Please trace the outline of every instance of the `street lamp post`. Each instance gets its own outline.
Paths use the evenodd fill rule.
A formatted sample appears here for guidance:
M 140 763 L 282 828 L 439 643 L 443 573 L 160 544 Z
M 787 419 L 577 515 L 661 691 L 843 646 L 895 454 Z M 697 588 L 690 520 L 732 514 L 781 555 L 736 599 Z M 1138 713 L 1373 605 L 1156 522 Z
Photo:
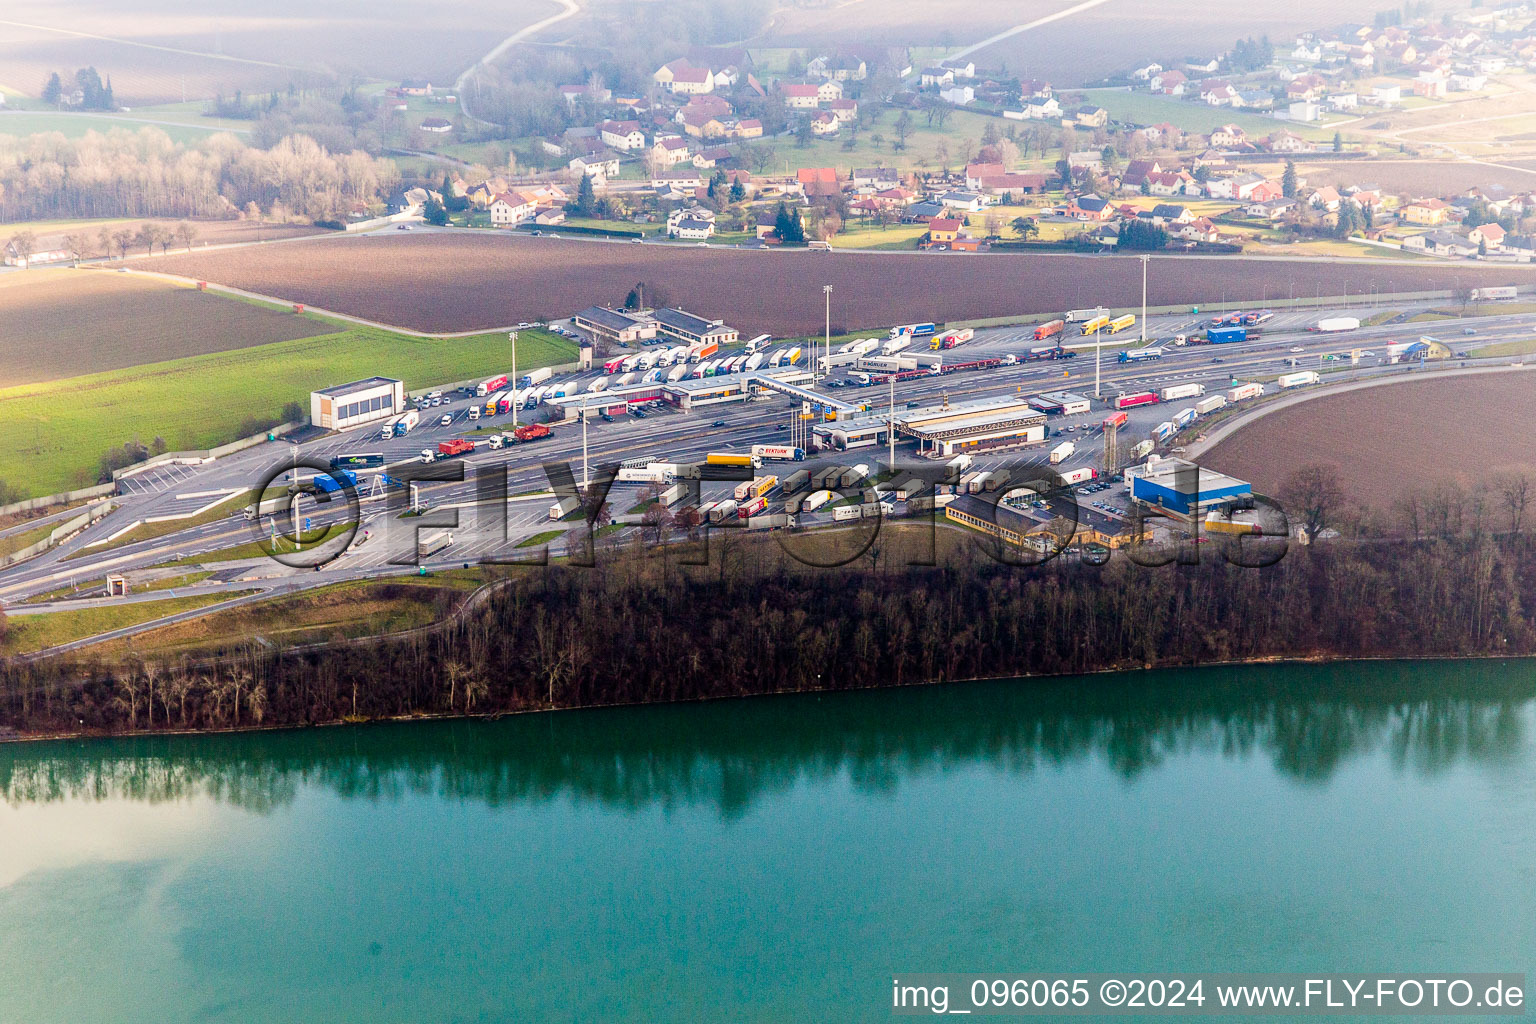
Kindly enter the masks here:
M 832 293 L 832 287 L 829 283 L 823 287 L 825 302 L 825 355 L 826 361 L 824 369 L 826 375 L 830 376 L 830 297 Z M 820 376 L 814 377 L 819 382 Z
M 582 446 L 583 468 L 583 488 L 589 487 L 588 439 L 588 398 L 584 395 L 582 410 Z
M 1150 255 L 1144 254 L 1140 257 L 1142 264 L 1142 300 L 1141 323 L 1141 341 L 1144 348 L 1147 338 L 1147 277 Z
M 512 379 L 512 425 L 515 432 L 517 425 L 517 414 L 520 403 L 517 390 L 518 384 L 516 352 L 518 336 L 518 331 L 510 331 L 509 336 L 511 347 Z
M 891 373 L 888 378 L 889 388 L 889 405 L 887 431 L 888 439 L 888 470 L 894 474 L 894 385 L 895 373 Z

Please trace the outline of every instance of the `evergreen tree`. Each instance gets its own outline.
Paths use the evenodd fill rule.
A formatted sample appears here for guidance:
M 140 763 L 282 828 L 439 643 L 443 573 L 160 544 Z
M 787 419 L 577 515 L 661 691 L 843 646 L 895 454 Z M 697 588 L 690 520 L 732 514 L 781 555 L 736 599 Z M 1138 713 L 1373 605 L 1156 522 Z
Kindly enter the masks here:
M 426 223 L 442 227 L 448 223 L 447 211 L 442 202 L 434 197 L 429 197 L 424 209 L 423 217 Z
M 1335 153 L 1342 152 L 1343 148 L 1343 142 L 1341 133 L 1336 131 L 1333 138 L 1332 143 L 1333 150 Z
M 62 99 L 62 82 L 60 76 L 57 72 L 52 72 L 43 89 L 41 97 L 44 102 L 53 105 L 58 105 Z
M 739 178 L 732 183 L 729 195 L 730 202 L 742 202 L 746 197 L 746 191 L 743 184 Z
M 581 217 L 594 217 L 596 206 L 596 198 L 591 176 L 583 173 L 578 183 L 576 197 L 568 206 L 569 211 Z
M 1294 162 L 1288 159 L 1285 164 L 1281 185 L 1282 189 L 1282 195 L 1287 198 L 1294 198 L 1297 191 L 1297 175 Z

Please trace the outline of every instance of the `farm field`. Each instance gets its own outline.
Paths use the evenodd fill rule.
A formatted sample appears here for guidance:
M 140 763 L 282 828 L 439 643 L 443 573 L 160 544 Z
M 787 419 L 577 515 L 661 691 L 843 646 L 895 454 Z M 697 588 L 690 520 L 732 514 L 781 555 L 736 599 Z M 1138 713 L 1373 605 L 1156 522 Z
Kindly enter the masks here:
M 822 328 L 823 284 L 833 284 L 833 330 L 858 330 L 918 319 L 955 320 L 1046 313 L 1097 303 L 1128 308 L 1140 303 L 1140 260 L 1134 257 L 1024 254 L 836 253 L 757 251 L 524 237 L 468 231 L 326 239 L 300 244 L 166 256 L 157 260 L 156 268 L 426 331 L 488 330 L 522 320 L 567 315 L 591 304 L 619 303 L 641 281 L 648 294 L 727 321 L 744 332 L 787 336 L 813 334 Z M 1530 268 L 1461 266 L 1166 256 L 1152 260 L 1148 300 L 1153 306 L 1280 296 L 1293 288 L 1295 296 L 1353 294 L 1454 288 L 1458 282 L 1496 284 L 1529 279 Z
M 1102 5 L 989 45 L 971 56 L 981 66 L 1005 65 L 1012 71 L 1051 81 L 1058 89 L 1091 82 L 1117 70 L 1127 70 L 1156 61 L 1169 67 L 1182 66 L 1185 56 L 1212 55 L 1229 49 L 1237 39 L 1266 33 L 1277 45 L 1300 32 L 1346 22 L 1370 23 L 1380 5 L 1369 0 L 1299 0 L 1295 2 L 1267 0 L 1241 5 L 1224 4 L 1216 0 L 1193 0 L 1176 5 Z M 977 43 L 992 33 L 967 27 L 961 43 Z M 1031 20 L 1040 15 L 1028 11 L 1011 19 L 1015 24 Z
M 1346 160 L 1334 161 L 1304 158 L 1297 163 L 1298 174 L 1312 186 L 1374 183 L 1389 192 L 1404 192 L 1414 195 L 1450 195 L 1472 187 L 1500 184 L 1518 192 L 1536 188 L 1536 166 L 1522 170 L 1517 165 L 1503 166 L 1445 160 L 1397 159 Z
M 370 328 L 337 329 L 325 322 L 309 325 L 309 334 L 330 329 L 333 333 L 142 365 L 46 383 L 0 389 L 0 478 L 22 489 L 28 496 L 49 494 L 94 481 L 99 460 L 104 450 L 138 438 L 145 442 L 162 435 L 172 450 L 202 449 L 231 440 L 241 435 L 243 423 L 252 418 L 272 420 L 287 401 L 307 402 L 308 393 L 315 388 L 377 374 L 400 378 L 413 388 L 490 375 L 507 369 L 506 337 L 501 333 L 448 340 L 421 339 Z M 575 355 L 574 345 L 547 332 L 525 331 L 519 337 L 519 367 L 571 362 Z M 227 302 L 239 309 L 248 304 Z
M 165 281 L 103 270 L 39 269 L 0 275 L 0 319 L 5 322 L 7 343 L 0 350 L 0 388 L 134 366 L 138 364 L 314 336 L 337 328 L 313 318 L 228 299 Z
M 135 233 L 145 224 L 154 224 L 172 233 L 182 220 L 136 219 L 80 219 L 0 223 L 0 234 L 7 238 L 21 231 L 32 232 L 38 250 L 63 249 L 69 236 L 80 235 L 85 243 L 81 255 L 83 259 L 103 258 L 107 253 L 100 235 L 103 230 L 113 234 L 124 229 Z M 326 229 L 304 224 L 276 224 L 250 220 L 188 220 L 195 232 L 192 244 L 194 248 L 227 244 L 241 244 L 332 233 Z M 143 251 L 136 246 L 129 256 L 144 256 Z M 180 244 L 173 243 L 173 252 Z
M 1350 499 L 1385 514 L 1408 486 L 1424 489 L 1444 480 L 1470 486 L 1507 470 L 1536 471 L 1536 439 L 1528 429 L 1532 377 L 1527 371 L 1413 380 L 1326 396 L 1270 413 L 1208 450 L 1200 460 L 1203 465 L 1250 480 L 1259 492 L 1274 495 L 1289 474 L 1307 463 L 1332 463 L 1340 469 Z M 1466 416 L 1469 408 L 1477 408 L 1476 418 Z

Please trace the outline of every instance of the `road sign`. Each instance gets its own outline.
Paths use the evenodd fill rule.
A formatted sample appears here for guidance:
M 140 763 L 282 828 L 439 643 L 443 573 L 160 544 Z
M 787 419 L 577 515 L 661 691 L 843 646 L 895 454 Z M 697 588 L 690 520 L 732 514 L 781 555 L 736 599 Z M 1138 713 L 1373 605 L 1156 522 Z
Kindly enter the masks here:
M 307 533 L 311 528 L 311 518 L 306 516 L 304 519 L 304 529 Z

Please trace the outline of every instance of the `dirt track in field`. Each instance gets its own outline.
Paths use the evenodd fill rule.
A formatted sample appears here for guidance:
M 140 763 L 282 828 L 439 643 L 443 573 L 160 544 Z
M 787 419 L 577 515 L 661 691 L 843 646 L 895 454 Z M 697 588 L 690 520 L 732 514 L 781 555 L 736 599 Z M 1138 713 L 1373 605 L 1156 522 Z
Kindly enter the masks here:
M 482 231 L 366 236 L 157 258 L 153 269 L 204 279 L 419 330 L 448 332 L 494 328 L 523 320 L 565 316 L 592 304 L 619 304 L 636 284 L 644 283 L 646 304 L 670 304 L 724 320 L 746 333 L 793 337 L 822 332 L 824 284 L 833 284 L 832 331 L 870 329 L 913 320 L 947 321 L 1015 315 L 1049 314 L 1093 304 L 1128 307 L 1140 304 L 1141 261 L 1133 257 L 1014 254 L 828 253 L 741 250 L 524 237 Z M 1170 256 L 1152 260 L 1148 291 L 1151 305 L 1339 294 L 1347 283 L 1350 294 L 1453 288 L 1456 284 L 1536 282 L 1530 269 L 1232 259 L 1198 259 Z
M 1251 481 L 1259 492 L 1276 495 L 1288 474 L 1310 463 L 1332 463 L 1341 470 L 1351 500 L 1387 513 L 1408 487 L 1430 487 L 1444 480 L 1473 485 L 1506 470 L 1536 471 L 1536 435 L 1530 431 L 1530 415 L 1536 407 L 1536 372 L 1484 374 L 1409 381 L 1319 397 L 1269 414 L 1217 444 L 1200 458 L 1202 465 Z
M 330 333 L 336 328 L 313 320 L 158 281 L 101 270 L 54 270 L 28 270 L 0 276 L 0 387 L 39 382 L 172 359 Z

